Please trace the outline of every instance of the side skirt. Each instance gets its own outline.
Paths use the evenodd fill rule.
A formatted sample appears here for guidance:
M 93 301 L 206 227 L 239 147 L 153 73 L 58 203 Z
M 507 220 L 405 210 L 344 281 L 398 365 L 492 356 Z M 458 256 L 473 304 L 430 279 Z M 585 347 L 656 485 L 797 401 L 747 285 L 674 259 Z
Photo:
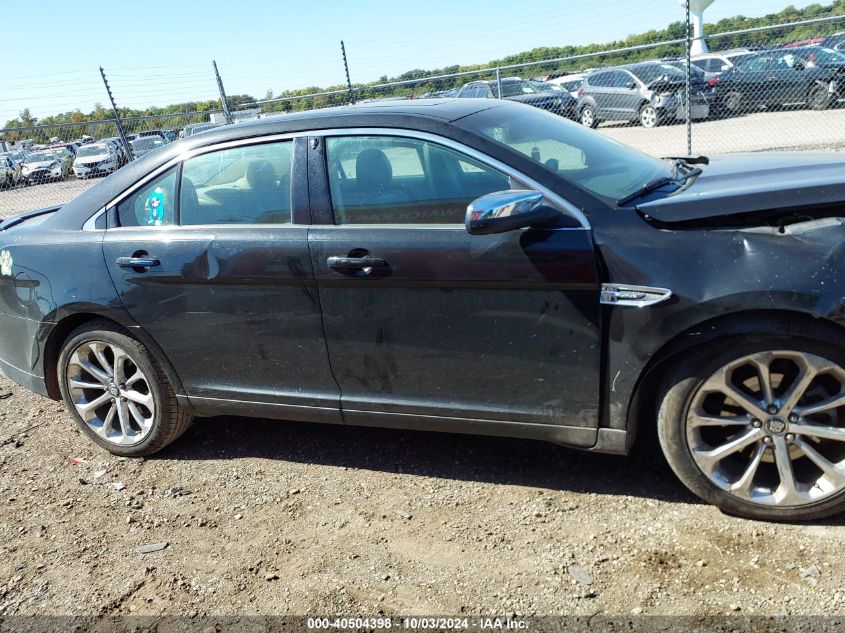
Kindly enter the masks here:
M 494 436 L 538 440 L 575 448 L 621 454 L 626 453 L 628 448 L 628 435 L 625 431 L 580 427 L 511 422 L 493 420 L 351 410 L 340 411 L 336 408 L 291 405 L 179 395 L 177 398 L 181 406 L 193 414 L 202 417 L 226 415 L 359 426 Z

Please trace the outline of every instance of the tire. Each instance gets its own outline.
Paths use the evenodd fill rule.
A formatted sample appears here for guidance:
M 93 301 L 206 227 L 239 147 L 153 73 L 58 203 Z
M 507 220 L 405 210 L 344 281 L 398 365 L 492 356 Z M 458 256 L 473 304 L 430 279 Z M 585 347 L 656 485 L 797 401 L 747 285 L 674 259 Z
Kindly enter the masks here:
M 742 111 L 744 104 L 744 100 L 742 94 L 737 91 L 731 91 L 724 96 L 722 108 L 726 114 L 736 114 Z
M 831 95 L 827 86 L 817 85 L 810 90 L 808 94 L 808 106 L 814 110 L 825 110 L 831 105 Z
M 651 103 L 644 103 L 640 108 L 638 115 L 639 124 L 644 128 L 654 128 L 660 124 L 660 116 L 656 108 Z
M 845 393 L 845 354 L 840 346 L 799 335 L 746 335 L 727 338 L 689 353 L 669 371 L 658 399 L 658 439 L 669 465 L 682 482 L 696 495 L 730 514 L 761 520 L 806 520 L 822 518 L 845 510 L 845 477 L 836 476 L 836 483 L 828 485 L 823 476 L 813 483 L 813 478 L 824 472 L 810 456 L 806 447 L 827 459 L 833 454 L 838 462 L 845 458 L 845 426 L 840 433 L 837 421 L 842 418 L 842 408 L 830 407 L 836 416 L 826 428 L 840 440 L 813 437 L 813 433 L 819 433 L 819 415 L 828 416 L 828 412 L 791 414 L 787 391 L 801 380 L 801 367 L 821 367 L 830 366 L 800 390 L 797 411 L 829 398 L 828 392 L 841 388 Z M 761 420 L 747 411 L 767 400 L 754 362 L 744 364 L 747 359 L 756 359 L 760 366 L 770 368 L 773 407 L 782 407 L 775 413 L 763 410 Z M 738 397 L 748 396 L 745 406 L 732 404 L 715 385 L 727 384 L 725 375 Z M 714 416 L 727 417 L 729 424 L 713 425 Z M 713 449 L 724 450 L 734 448 L 720 457 L 712 456 Z M 733 444 L 741 442 L 746 446 L 738 451 Z M 717 413 L 714 407 L 729 407 Z
M 193 417 L 182 409 L 160 364 L 144 345 L 126 331 L 110 321 L 96 320 L 84 325 L 72 332 L 64 344 L 58 362 L 58 379 L 63 400 L 84 434 L 101 447 L 118 456 L 137 457 L 153 454 L 179 438 L 188 429 Z M 123 374 L 124 383 L 120 383 L 120 373 L 115 374 L 115 357 L 125 356 L 125 360 L 117 366 Z M 92 415 L 87 422 L 81 414 L 89 405 L 101 400 L 102 404 L 88 407 Z
M 581 110 L 579 114 L 579 122 L 586 127 L 593 129 L 597 127 L 598 123 L 594 107 L 586 104 Z

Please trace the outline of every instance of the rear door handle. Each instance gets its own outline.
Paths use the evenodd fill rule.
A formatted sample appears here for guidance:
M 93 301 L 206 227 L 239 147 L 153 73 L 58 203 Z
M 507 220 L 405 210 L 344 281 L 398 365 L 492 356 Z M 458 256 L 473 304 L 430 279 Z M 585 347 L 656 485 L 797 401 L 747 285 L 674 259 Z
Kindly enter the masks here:
M 344 257 L 332 256 L 327 259 L 327 263 L 330 268 L 339 271 L 368 271 L 377 268 L 383 268 L 387 266 L 387 262 L 384 259 L 371 257 L 369 255 L 361 257 Z
M 152 267 L 160 265 L 160 260 L 156 257 L 121 257 L 117 258 L 116 263 L 119 266 L 125 268 L 135 268 L 148 269 Z

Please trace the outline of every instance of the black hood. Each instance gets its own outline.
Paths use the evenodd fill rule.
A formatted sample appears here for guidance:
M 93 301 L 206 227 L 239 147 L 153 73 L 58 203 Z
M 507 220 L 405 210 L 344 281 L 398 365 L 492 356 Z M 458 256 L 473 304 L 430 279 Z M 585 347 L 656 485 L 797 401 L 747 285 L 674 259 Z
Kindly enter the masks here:
M 674 194 L 650 200 L 636 206 L 640 212 L 661 222 L 679 222 L 762 211 L 842 203 L 845 213 L 845 155 L 833 153 L 755 153 L 715 156 L 690 186 Z

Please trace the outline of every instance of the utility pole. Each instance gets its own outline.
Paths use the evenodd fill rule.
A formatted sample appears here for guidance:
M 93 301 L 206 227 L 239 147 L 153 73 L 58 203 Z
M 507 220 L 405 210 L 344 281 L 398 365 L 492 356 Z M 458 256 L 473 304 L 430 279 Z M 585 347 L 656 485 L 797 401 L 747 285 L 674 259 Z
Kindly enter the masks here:
M 128 143 L 124 129 L 114 100 L 113 95 L 102 66 L 99 69 L 112 106 L 115 117 L 116 126 L 128 158 L 130 162 L 134 160 L 134 156 L 131 145 Z
M 352 87 L 348 65 L 344 42 L 341 39 L 341 47 L 344 66 L 345 73 L 349 92 L 349 96 L 350 104 L 355 104 L 356 102 L 355 93 Z
M 217 67 L 216 60 L 213 60 L 213 67 L 220 95 L 223 110 L 226 121 L 229 124 L 233 123 L 233 119 L 231 115 L 222 81 Z

